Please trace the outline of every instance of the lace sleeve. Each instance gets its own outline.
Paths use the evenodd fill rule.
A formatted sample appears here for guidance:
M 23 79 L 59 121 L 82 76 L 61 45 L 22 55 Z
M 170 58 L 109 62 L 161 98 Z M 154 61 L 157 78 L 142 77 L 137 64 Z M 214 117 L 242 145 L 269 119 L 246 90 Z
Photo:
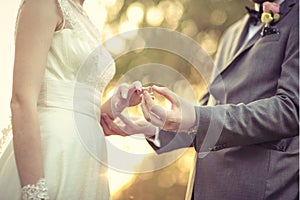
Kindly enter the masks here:
M 62 15 L 63 19 L 62 26 L 61 24 L 61 29 L 68 28 L 72 29 L 74 28 L 76 24 L 76 19 L 75 21 L 74 14 L 73 15 L 72 10 L 68 2 L 68 0 L 57 0 L 57 2 L 58 8 Z
M 59 11 L 62 13 L 63 21 L 63 26 L 59 29 L 64 29 L 68 28 L 69 29 L 73 29 L 80 32 L 85 32 L 87 35 L 89 37 L 94 41 L 99 39 L 100 34 L 96 27 L 95 27 L 89 19 L 89 18 L 87 14 L 83 9 L 83 8 L 79 6 L 72 0 L 56 0 L 57 2 Z

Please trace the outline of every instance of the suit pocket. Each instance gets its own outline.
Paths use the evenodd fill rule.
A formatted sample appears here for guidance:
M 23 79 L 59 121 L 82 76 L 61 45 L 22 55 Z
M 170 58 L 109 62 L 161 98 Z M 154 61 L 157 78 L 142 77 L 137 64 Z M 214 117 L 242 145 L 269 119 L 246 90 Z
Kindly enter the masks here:
M 265 148 L 278 151 L 286 152 L 291 143 L 295 138 L 296 137 L 292 137 L 290 138 L 286 138 L 279 141 L 266 143 L 260 144 L 258 145 L 260 146 L 264 148 Z

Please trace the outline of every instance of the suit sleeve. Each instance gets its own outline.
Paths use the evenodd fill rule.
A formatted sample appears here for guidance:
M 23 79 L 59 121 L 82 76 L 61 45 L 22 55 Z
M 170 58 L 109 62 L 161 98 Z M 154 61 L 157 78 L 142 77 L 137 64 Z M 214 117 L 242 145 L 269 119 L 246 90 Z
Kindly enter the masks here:
M 159 133 L 159 135 L 160 147 L 156 146 L 152 141 L 148 140 L 147 140 L 151 147 L 159 154 L 173 151 L 178 149 L 192 147 L 194 141 L 195 135 L 191 134 L 190 135 L 183 133 L 168 132 L 166 131 L 161 130 Z
M 189 134 L 181 132 L 172 132 L 161 130 L 160 130 L 158 138 L 160 145 L 159 147 L 153 143 L 153 142 L 146 138 L 151 147 L 159 154 L 164 153 L 183 148 L 193 147 L 195 139 L 196 133 L 191 133 Z M 196 122 L 198 123 L 199 121 L 199 113 L 196 112 Z M 198 124 L 195 125 L 199 127 L 199 124 Z
M 299 26 L 296 25 L 291 28 L 289 37 L 287 41 L 285 57 L 281 67 L 281 74 L 278 83 L 276 94 L 270 98 L 263 99 L 247 104 L 208 106 L 195 107 L 196 111 L 199 115 L 199 126 L 195 141 L 197 151 L 219 150 L 227 147 L 247 145 L 258 144 L 280 140 L 286 138 L 297 136 L 299 129 L 299 45 Z

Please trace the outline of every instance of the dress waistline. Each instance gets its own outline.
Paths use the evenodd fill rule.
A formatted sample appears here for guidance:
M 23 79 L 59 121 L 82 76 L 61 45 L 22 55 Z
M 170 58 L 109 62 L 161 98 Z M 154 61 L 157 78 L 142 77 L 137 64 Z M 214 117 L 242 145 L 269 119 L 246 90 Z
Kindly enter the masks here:
M 101 111 L 100 112 L 101 98 L 102 94 L 93 87 L 89 85 L 72 81 L 54 80 L 45 80 L 42 86 L 39 96 L 38 103 L 38 107 L 47 107 L 58 108 L 75 112 L 83 114 L 88 115 L 94 118 L 100 119 L 100 115 Z

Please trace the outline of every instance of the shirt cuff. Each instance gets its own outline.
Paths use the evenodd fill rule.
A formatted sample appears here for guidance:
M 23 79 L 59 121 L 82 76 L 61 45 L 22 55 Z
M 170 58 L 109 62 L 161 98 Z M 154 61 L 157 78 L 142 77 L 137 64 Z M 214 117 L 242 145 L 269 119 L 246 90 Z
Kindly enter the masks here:
M 146 137 L 147 139 L 148 140 L 152 142 L 156 147 L 160 148 L 161 146 L 161 144 L 159 139 L 159 135 L 160 129 L 158 127 L 154 127 L 156 128 L 155 135 L 151 137 Z

